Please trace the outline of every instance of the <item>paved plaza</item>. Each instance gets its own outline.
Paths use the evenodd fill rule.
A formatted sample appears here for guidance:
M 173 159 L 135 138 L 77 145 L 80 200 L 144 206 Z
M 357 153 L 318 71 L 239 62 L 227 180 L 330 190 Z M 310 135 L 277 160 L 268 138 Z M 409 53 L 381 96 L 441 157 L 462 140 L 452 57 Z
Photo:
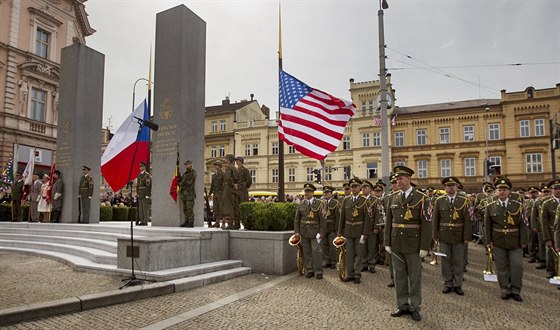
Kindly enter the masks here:
M 271 276 L 264 274 L 252 274 L 192 290 L 69 314 L 62 315 L 10 325 L 6 329 L 197 329 L 246 329 L 357 328 L 370 329 L 377 328 L 486 329 L 552 329 L 560 326 L 560 290 L 547 282 L 544 272 L 537 270 L 525 260 L 524 286 L 522 292 L 525 301 L 521 303 L 512 300 L 502 301 L 497 284 L 482 281 L 482 270 L 486 267 L 483 246 L 471 244 L 469 250 L 470 261 L 464 285 L 465 296 L 441 293 L 442 285 L 439 266 L 432 266 L 426 261 L 423 265 L 423 300 L 421 313 L 423 320 L 417 324 L 408 316 L 393 318 L 388 314 L 395 309 L 395 290 L 386 286 L 389 280 L 388 267 L 378 266 L 376 274 L 363 273 L 362 284 L 342 283 L 334 270 L 327 269 L 323 280 L 309 279 L 292 274 L 284 276 Z M 0 253 L 2 264 L 0 268 L 0 308 L 4 308 L 116 289 L 121 285 L 121 278 L 77 272 L 62 263 L 32 256 L 13 253 Z

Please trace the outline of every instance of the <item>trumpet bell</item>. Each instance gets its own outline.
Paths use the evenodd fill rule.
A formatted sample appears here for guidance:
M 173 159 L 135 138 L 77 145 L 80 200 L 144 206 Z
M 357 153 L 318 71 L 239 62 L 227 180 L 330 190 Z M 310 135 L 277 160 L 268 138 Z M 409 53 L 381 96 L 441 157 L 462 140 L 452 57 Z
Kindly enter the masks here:
M 345 237 L 341 236 L 338 236 L 333 239 L 333 245 L 337 248 L 339 248 L 345 245 L 346 241 Z
M 292 246 L 296 246 L 300 243 L 301 239 L 301 236 L 296 234 L 293 234 L 289 239 L 289 244 Z

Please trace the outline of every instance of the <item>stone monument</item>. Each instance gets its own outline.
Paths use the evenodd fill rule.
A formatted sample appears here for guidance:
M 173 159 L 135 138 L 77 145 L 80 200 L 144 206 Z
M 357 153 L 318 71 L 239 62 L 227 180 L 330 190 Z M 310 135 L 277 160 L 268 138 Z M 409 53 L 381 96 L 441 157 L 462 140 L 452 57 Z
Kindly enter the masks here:
M 185 168 L 183 164 L 186 160 L 191 160 L 197 173 L 196 188 L 197 195 L 194 207 L 195 227 L 203 227 L 203 213 L 204 167 L 205 78 L 206 23 L 184 5 L 180 5 L 157 14 L 156 23 L 155 63 L 153 120 L 159 125 L 159 131 L 152 133 L 152 161 L 153 165 L 152 202 L 152 226 L 168 226 L 177 227 L 184 221 L 180 199 L 176 203 L 169 194 L 171 181 L 175 171 L 178 150 L 180 157 L 180 171 L 184 172 Z
M 82 175 L 82 166 L 85 165 L 91 168 L 90 174 L 94 180 L 94 192 L 91 200 L 90 223 L 99 223 L 100 215 L 100 201 L 99 187 L 101 180 L 100 168 L 101 156 L 101 139 L 103 100 L 104 66 L 104 55 L 82 44 L 75 44 L 62 49 L 61 56 L 60 89 L 57 134 L 56 168 L 61 171 L 64 185 L 62 214 L 60 221 L 66 223 L 74 223 L 78 222 L 79 206 L 78 196 L 80 179 Z

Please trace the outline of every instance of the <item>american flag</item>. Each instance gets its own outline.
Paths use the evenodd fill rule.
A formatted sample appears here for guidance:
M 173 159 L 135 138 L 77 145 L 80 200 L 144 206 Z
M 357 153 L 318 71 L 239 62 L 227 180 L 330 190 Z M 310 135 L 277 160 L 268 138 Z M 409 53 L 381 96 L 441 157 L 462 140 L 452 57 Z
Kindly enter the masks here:
M 348 101 L 337 98 L 307 85 L 282 70 L 280 74 L 279 88 L 281 115 L 278 128 L 279 138 L 288 144 L 294 146 L 297 151 L 309 157 L 322 161 L 328 154 L 336 149 L 342 138 L 346 124 L 355 113 L 356 109 L 355 105 Z
M 382 126 L 382 121 L 380 117 L 373 117 L 374 125 L 375 126 Z

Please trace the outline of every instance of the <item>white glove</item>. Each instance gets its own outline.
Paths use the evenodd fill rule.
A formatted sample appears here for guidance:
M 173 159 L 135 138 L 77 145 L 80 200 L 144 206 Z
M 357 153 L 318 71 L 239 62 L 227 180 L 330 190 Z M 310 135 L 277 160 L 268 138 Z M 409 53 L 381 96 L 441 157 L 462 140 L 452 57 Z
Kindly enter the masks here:
M 91 199 L 93 197 L 90 196 L 87 198 Z
M 57 192 L 56 194 L 55 192 L 54 199 L 54 200 L 58 200 L 62 195 L 62 194 Z
M 316 239 L 319 244 L 321 241 L 321 235 L 319 232 L 316 236 Z
M 420 250 L 419 254 L 420 258 L 424 258 L 428 255 L 428 251 L 424 250 Z
M 150 199 L 150 196 L 146 196 L 146 199 Z
M 365 244 L 366 239 L 364 235 L 361 235 L 359 242 L 361 244 Z
M 390 246 L 385 246 L 385 251 L 390 254 L 392 254 L 392 251 Z

